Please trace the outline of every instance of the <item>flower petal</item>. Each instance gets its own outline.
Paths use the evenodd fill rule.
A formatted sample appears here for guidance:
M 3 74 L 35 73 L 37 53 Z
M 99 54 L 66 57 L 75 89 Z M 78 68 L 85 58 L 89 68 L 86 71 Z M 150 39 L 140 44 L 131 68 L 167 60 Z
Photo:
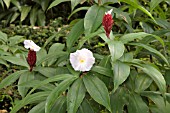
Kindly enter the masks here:
M 29 48 L 35 51 L 39 51 L 41 48 L 35 44 L 32 40 L 24 40 L 24 46 L 26 49 L 30 49 Z

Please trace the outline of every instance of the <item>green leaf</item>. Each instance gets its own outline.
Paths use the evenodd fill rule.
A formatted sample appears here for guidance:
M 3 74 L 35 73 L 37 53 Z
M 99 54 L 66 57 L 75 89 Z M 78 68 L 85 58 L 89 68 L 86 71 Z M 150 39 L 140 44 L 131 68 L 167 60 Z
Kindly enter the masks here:
M 30 11 L 31 10 L 31 6 L 22 6 L 21 11 L 21 16 L 20 20 L 22 23 L 23 19 L 24 21 Z
M 84 100 L 78 110 L 77 113 L 94 113 L 94 111 L 92 107 L 88 101 L 89 100 L 85 99 Z
M 145 96 L 147 97 L 155 103 L 157 108 L 162 112 L 160 113 L 168 113 L 170 110 L 170 105 L 166 100 L 166 104 L 163 97 L 161 96 L 159 96 L 161 95 L 153 92 L 144 92 L 140 95 Z
M 45 104 L 45 100 L 44 102 L 42 102 L 33 107 L 28 113 L 45 113 L 45 107 L 44 109 Z
M 114 65 L 114 70 L 113 68 L 114 76 L 114 80 L 113 78 L 114 86 L 114 91 L 116 91 L 116 90 L 119 86 L 121 84 L 127 79 L 130 73 L 130 66 L 122 62 L 118 61 L 116 61 Z
M 23 58 L 21 58 L 13 56 L 1 56 L 1 58 L 13 64 L 22 66 L 30 68 L 29 67 L 27 61 Z
M 150 65 L 144 64 L 139 64 L 135 65 L 135 66 L 143 70 L 146 74 L 152 78 L 157 85 L 161 93 L 164 94 L 166 91 L 166 84 L 165 80 L 163 76 L 157 69 Z
M 138 75 L 137 76 L 135 82 L 135 92 L 138 92 L 139 93 L 143 91 L 148 88 L 151 84 L 153 80 L 148 76 L 147 76 L 144 74 L 140 74 Z
M 68 49 L 71 49 L 74 44 L 78 39 L 80 36 L 84 31 L 84 24 L 83 26 L 84 21 L 82 18 L 80 21 L 79 19 L 79 23 L 78 21 L 71 30 L 67 38 L 67 41 L 66 41 Z
M 46 17 L 44 12 L 42 10 L 38 10 L 38 20 L 37 21 L 39 26 L 45 26 L 45 21 Z
M 31 9 L 30 16 L 30 23 L 33 27 L 34 26 L 37 20 L 37 16 L 38 8 L 39 7 L 35 6 Z
M 7 8 L 9 8 L 11 0 L 3 0 L 6 5 Z
M 106 9 L 103 7 L 101 7 L 97 5 L 94 5 L 90 7 L 87 12 L 85 16 L 84 21 L 85 34 L 86 36 L 90 34 L 91 33 L 95 32 L 100 26 L 102 22 L 102 19 Z
M 111 107 L 112 113 L 125 113 L 123 112 L 124 110 L 124 106 L 127 105 L 128 105 L 127 94 L 128 94 L 126 90 L 124 89 L 126 88 L 121 87 L 119 89 L 118 87 L 118 91 L 117 89 L 115 93 L 112 92 L 110 97 L 111 103 Z
M 67 79 L 63 81 L 51 92 L 47 98 L 45 107 L 45 111 L 46 113 L 50 113 L 51 110 L 53 105 L 54 105 L 56 100 L 62 92 L 64 92 L 69 86 L 77 77 L 73 76 L 73 77 Z
M 56 0 L 52 2 L 48 8 L 48 10 L 53 7 L 63 2 L 69 1 L 71 0 Z
M 101 66 L 93 66 L 91 70 L 92 71 L 93 71 L 100 74 L 110 77 L 113 77 L 113 73 L 112 70 Z
M 160 3 L 165 0 L 151 0 L 150 5 L 150 11 L 152 12 L 155 7 L 159 5 L 159 3 Z
M 68 16 L 68 20 L 69 20 L 71 16 L 79 11 L 84 10 L 88 10 L 90 8 L 88 7 L 81 7 L 79 8 L 78 8 L 71 12 L 72 13 Z
M 168 64 L 169 66 L 169 62 L 168 61 L 160 52 L 153 48 L 144 44 L 140 43 L 128 43 L 131 45 L 139 46 L 144 48 L 153 53 L 154 53 L 164 60 L 164 62 Z
M 80 78 L 76 80 L 71 87 L 68 92 L 67 101 L 67 106 L 68 104 L 67 108 L 67 112 L 70 113 L 76 113 L 79 107 L 85 96 L 86 90 L 82 80 L 82 78 Z
M 24 83 L 26 83 L 32 80 L 34 80 L 34 73 L 30 72 L 25 72 L 27 73 L 22 74 L 19 79 L 18 84 L 18 85 Z M 20 86 L 18 86 L 18 88 L 19 94 L 23 97 L 21 98 L 25 97 L 25 96 L 27 93 L 29 89 L 28 87 Z
M 134 53 L 131 52 L 127 53 L 123 54 L 123 55 L 120 59 L 120 61 L 125 62 L 129 62 L 133 60 L 133 54 Z
M 100 104 L 104 106 L 110 111 L 111 111 L 110 104 L 109 93 L 107 88 L 105 84 L 97 77 L 93 75 L 84 75 L 83 77 L 83 81 L 88 92 L 93 99 Z
M 42 101 L 44 101 L 46 99 L 50 92 L 48 91 L 44 91 L 46 92 L 41 92 L 35 93 L 31 95 L 29 95 L 24 98 L 20 101 L 16 103 L 16 104 L 13 108 L 10 113 L 17 113 L 17 111 L 23 107 L 28 104 L 39 103 Z
M 20 75 L 28 71 L 26 70 L 20 70 L 22 71 L 18 71 L 9 75 L 4 79 L 1 81 L 0 85 L 0 89 L 1 89 L 12 84 L 13 83 L 20 77 Z
M 55 75 L 56 75 L 56 69 L 51 67 L 35 67 L 34 70 L 37 71 L 47 77 L 51 77 Z
M 6 43 L 8 39 L 7 34 L 4 33 L 0 31 L 0 41 L 1 41 L 5 43 Z
M 71 5 L 72 11 L 75 7 L 76 6 L 80 3 L 83 1 L 82 0 L 71 0 Z
M 170 70 L 166 70 L 165 72 L 165 76 L 164 77 L 166 81 L 167 85 L 170 85 L 170 75 L 169 77 L 170 73 Z
M 11 18 L 10 23 L 14 22 L 20 14 L 21 13 L 15 12 Z
M 18 35 L 11 37 L 9 39 L 9 45 L 12 46 L 13 46 L 23 41 L 23 36 L 16 36 Z
M 40 4 L 41 2 L 41 6 L 44 12 L 45 12 L 48 6 L 49 6 L 50 0 L 41 0 Z
M 124 49 L 124 44 L 120 41 L 112 41 L 108 42 L 109 49 L 111 54 L 111 58 L 113 62 L 117 60 L 118 59 L 123 55 L 124 51 L 125 47 Z
M 66 113 L 67 108 L 66 107 L 66 96 L 59 96 L 61 97 L 57 98 L 55 103 L 54 106 L 53 106 L 51 111 L 49 112 L 52 113 Z
M 128 107 L 128 113 L 149 113 L 149 109 L 145 102 L 142 100 L 141 96 L 140 96 L 136 94 L 129 94 L 129 103 L 127 107 Z

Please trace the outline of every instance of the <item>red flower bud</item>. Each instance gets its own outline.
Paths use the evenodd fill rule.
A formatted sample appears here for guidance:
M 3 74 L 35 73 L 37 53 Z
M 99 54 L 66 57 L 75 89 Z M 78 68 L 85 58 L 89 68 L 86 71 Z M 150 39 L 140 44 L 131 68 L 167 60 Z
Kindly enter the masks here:
M 112 29 L 113 23 L 114 25 L 114 20 L 112 18 L 112 14 L 111 16 L 112 9 L 106 13 L 105 14 L 103 18 L 102 24 L 105 30 L 107 38 L 108 37 L 109 38 L 110 33 Z
M 30 49 L 28 53 L 27 61 L 30 67 L 30 71 L 32 71 L 33 67 L 35 66 L 36 60 L 36 52 L 35 51 Z

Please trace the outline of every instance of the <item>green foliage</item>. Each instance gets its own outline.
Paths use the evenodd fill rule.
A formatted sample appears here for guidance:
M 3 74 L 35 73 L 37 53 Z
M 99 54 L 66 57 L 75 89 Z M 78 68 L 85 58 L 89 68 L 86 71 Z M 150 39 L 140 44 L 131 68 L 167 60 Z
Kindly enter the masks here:
M 170 29 L 169 15 L 170 9 L 167 7 L 170 5 L 168 1 L 156 0 L 106 0 L 34 0 L 30 3 L 36 3 L 31 5 L 26 4 L 26 0 L 22 3 L 18 0 L 13 0 L 9 1 L 1 0 L 2 9 L 6 10 L 15 9 L 15 12 L 9 12 L 10 16 L 5 17 L 4 13 L 0 14 L 0 19 L 4 18 L 11 22 L 16 22 L 20 15 L 19 21 L 24 23 L 28 21 L 33 25 L 46 25 L 45 21 L 49 11 L 54 11 L 59 4 L 69 4 L 71 12 L 69 18 L 77 14 L 81 14 L 81 16 L 72 20 L 69 24 L 65 26 L 60 23 L 61 19 L 55 20 L 56 24 L 53 23 L 46 27 L 47 29 L 39 27 L 36 29 L 28 28 L 26 33 L 23 28 L 18 32 L 24 36 L 14 34 L 11 36 L 10 32 L 4 32 L 0 31 L 0 62 L 4 68 L 8 70 L 7 75 L 0 83 L 0 89 L 6 89 L 11 86 L 16 87 L 22 99 L 15 103 L 11 110 L 11 113 L 16 113 L 25 106 L 30 105 L 29 113 L 107 113 L 143 113 L 147 112 L 166 113 L 170 112 L 170 88 L 169 90 L 170 79 L 169 75 L 170 71 L 169 62 L 170 64 Z M 81 48 L 87 48 L 92 51 L 95 58 L 95 63 L 90 71 L 84 72 L 75 71 L 70 64 L 70 54 Z M 33 40 L 41 46 L 41 50 L 37 52 L 37 62 L 32 72 L 29 72 L 29 66 L 26 59 L 27 52 L 21 43 L 27 38 Z M 114 24 L 109 39 L 106 35 L 102 25 L 102 20 L 105 12 L 113 8 L 112 16 L 114 20 Z M 83 16 L 82 9 L 85 14 Z

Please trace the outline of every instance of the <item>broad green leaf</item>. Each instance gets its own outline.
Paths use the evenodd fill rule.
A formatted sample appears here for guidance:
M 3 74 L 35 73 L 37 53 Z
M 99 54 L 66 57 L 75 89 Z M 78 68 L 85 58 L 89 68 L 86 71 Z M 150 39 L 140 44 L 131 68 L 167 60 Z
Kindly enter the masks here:
M 14 22 L 20 14 L 21 13 L 15 12 L 11 18 L 10 23 Z
M 148 12 L 145 8 L 138 4 L 139 3 L 135 0 L 117 0 L 120 2 L 124 2 L 134 7 L 135 8 L 140 9 L 142 11 L 155 21 L 155 20 L 149 11 Z
M 114 91 L 116 91 L 116 90 L 119 86 L 120 85 L 127 79 L 130 73 L 130 66 L 122 62 L 118 61 L 116 61 L 114 65 L 114 70 L 113 68 L 114 76 L 114 80 L 113 78 L 114 86 Z
M 166 84 L 169 85 L 170 85 L 170 70 L 165 70 L 165 74 L 164 77 L 166 81 Z
M 129 62 L 133 60 L 133 54 L 134 53 L 131 52 L 127 53 L 123 54 L 123 55 L 120 59 L 120 61 L 125 62 Z
M 79 11 L 83 10 L 87 10 L 91 7 L 82 7 L 78 8 L 71 12 L 72 13 L 68 16 L 68 20 L 69 20 L 71 16 Z
M 48 8 L 48 10 L 53 7 L 63 2 L 69 1 L 71 0 L 56 0 L 52 2 Z
M 3 0 L 6 5 L 7 8 L 9 8 L 11 0 Z
M 26 72 L 26 73 L 21 74 L 20 79 L 19 77 L 18 85 L 24 83 L 26 83 L 32 80 L 34 80 L 34 73 L 30 72 Z M 18 86 L 18 88 L 19 94 L 23 97 L 21 98 L 25 97 L 25 96 L 27 93 L 29 89 L 28 87 L 20 86 Z
M 118 0 L 93 0 L 100 5 L 101 3 L 102 5 L 105 4 L 109 3 L 112 4 L 118 2 Z
M 84 27 L 83 23 L 84 25 L 84 21 L 82 18 L 80 21 L 79 19 L 79 23 L 78 21 L 71 30 L 67 38 L 67 41 L 66 41 L 68 49 L 71 49 L 74 44 L 78 39 L 80 36 L 84 31 Z
M 153 33 L 154 31 L 152 27 L 148 24 L 145 22 L 141 22 L 139 23 L 142 28 L 144 32 L 149 33 Z
M 106 9 L 103 7 L 96 5 L 94 5 L 90 7 L 87 12 L 85 16 L 84 21 L 85 34 L 86 36 L 90 34 L 91 33 L 95 32 L 100 26 L 102 22 L 102 19 Z
M 147 97 L 154 102 L 154 103 L 158 108 L 161 112 L 162 113 L 168 113 L 170 110 L 170 105 L 166 100 L 166 104 L 163 97 L 161 96 L 159 95 L 161 94 L 157 94 L 152 92 L 145 92 L 147 93 L 143 92 L 142 95 L 142 96 L 146 96 Z
M 45 113 L 45 107 L 44 109 L 45 104 L 45 100 L 44 102 L 42 102 L 33 107 L 28 113 Z
M 10 66 L 8 64 L 5 60 L 1 59 L 0 59 L 0 64 L 4 65 L 8 67 Z
M 22 23 L 23 19 L 24 21 L 30 11 L 31 10 L 31 6 L 22 6 L 21 11 L 21 16 L 20 20 Z
M 31 9 L 30 16 L 30 23 L 33 27 L 34 26 L 37 20 L 37 14 L 38 8 L 39 7 L 35 6 Z
M 48 96 L 46 101 L 45 110 L 46 113 L 50 113 L 51 110 L 53 105 L 54 105 L 56 100 L 62 92 L 63 92 L 68 88 L 71 83 L 72 85 L 72 82 L 78 77 L 73 76 L 73 77 L 67 79 L 61 82 Z
M 94 111 L 92 107 L 88 101 L 89 100 L 85 99 L 84 100 L 78 110 L 77 113 L 94 113 Z
M 17 0 L 11 0 L 11 3 L 15 5 L 19 10 L 20 12 L 21 10 L 21 5 L 19 1 Z
M 80 78 L 76 80 L 71 87 L 68 92 L 67 101 L 67 106 L 68 104 L 67 108 L 67 112 L 70 113 L 76 113 L 85 96 L 86 90 L 84 85 L 83 82 L 82 78 Z
M 118 89 L 116 92 L 113 93 L 112 91 L 110 98 L 111 102 L 111 107 L 112 113 L 125 113 L 123 112 L 124 110 L 124 106 L 127 105 L 128 105 L 127 94 L 127 90 L 126 92 L 125 88 L 121 87 L 119 88 Z
M 65 45 L 60 43 L 54 43 L 49 49 L 48 54 L 53 53 L 57 51 L 62 51 L 64 49 Z M 48 66 L 52 65 L 57 59 L 53 58 L 55 59 L 51 59 L 49 62 L 48 60 Z
M 152 36 L 156 39 L 164 46 L 164 41 L 159 37 L 155 35 L 146 33 L 144 32 L 140 32 L 136 33 L 131 33 L 123 35 L 120 39 L 120 41 L 121 41 L 125 44 L 129 42 L 136 40 L 134 39 L 139 39 L 140 40 L 145 37 L 148 36 Z
M 165 0 L 151 0 L 150 5 L 150 11 L 152 12 L 157 5 L 158 7 L 159 3 L 160 3 Z
M 142 100 L 141 96 L 140 96 L 136 94 L 129 94 L 129 103 L 127 107 L 128 107 L 128 113 L 149 113 L 149 109 L 146 103 Z
M 106 86 L 99 78 L 94 75 L 84 75 L 83 77 L 83 81 L 88 92 L 93 99 L 100 104 L 104 106 L 110 111 L 111 111 L 110 104 L 109 94 L 108 90 Z
M 63 80 L 70 79 L 73 77 L 71 74 L 59 74 L 61 75 L 56 75 L 48 78 L 42 81 L 37 84 L 35 84 L 35 85 L 31 91 L 28 93 L 30 94 L 36 89 L 45 85 L 46 85 L 51 82 L 55 82 Z M 35 77 L 36 77 L 36 76 L 35 75 Z
M 151 77 L 157 85 L 161 93 L 164 94 L 166 91 L 166 84 L 165 80 L 163 76 L 157 69 L 150 65 L 144 64 L 136 64 L 138 65 L 134 65 L 136 66 L 144 71 L 147 75 Z
M 28 71 L 26 70 L 20 70 L 22 71 L 18 71 L 9 75 L 4 79 L 1 81 L 0 85 L 0 89 L 4 88 L 4 87 L 8 86 L 16 81 L 20 76 L 22 74 Z
M 112 70 L 101 66 L 96 66 L 92 67 L 91 71 L 93 71 L 100 74 L 110 77 L 113 77 L 113 73 Z
M 13 64 L 22 66 L 27 67 L 29 67 L 27 61 L 23 58 L 16 57 L 14 56 L 1 56 L 1 58 Z
M 1 41 L 5 43 L 6 43 L 8 39 L 7 34 L 4 33 L 0 31 L 0 41 Z
M 57 58 L 67 55 L 67 53 L 62 51 L 57 51 L 54 53 L 52 53 L 45 56 L 41 56 L 43 57 L 38 61 L 37 61 L 36 65 L 37 63 L 37 67 L 38 66 L 42 63 L 50 60 L 54 58 Z
M 51 0 L 41 0 L 41 2 L 40 3 L 43 10 L 45 12 L 49 5 L 50 1 Z
M 23 39 L 24 41 L 23 36 L 16 36 L 18 35 L 11 37 L 9 39 L 9 45 L 12 46 L 13 46 L 23 41 Z
M 37 62 L 38 62 L 47 56 L 47 51 L 43 48 L 41 48 L 40 51 L 36 52 L 37 59 L 36 63 L 37 64 Z M 40 63 L 44 66 L 46 66 L 44 65 L 48 62 L 46 61 Z M 51 57 L 51 59 L 52 59 L 52 58 Z M 37 66 L 38 66 L 39 65 L 37 65 Z
M 75 7 L 76 6 L 80 3 L 84 1 L 82 0 L 71 0 L 71 5 L 72 11 Z
M 37 21 L 39 26 L 45 26 L 45 22 L 46 18 L 45 14 L 42 10 L 38 10 L 38 20 Z
M 28 104 L 39 103 L 42 101 L 44 101 L 46 99 L 50 92 L 48 91 L 44 91 L 46 92 L 41 92 L 35 93 L 31 95 L 29 95 L 24 98 L 20 101 L 16 103 L 16 104 L 13 108 L 10 113 L 17 113 L 17 111 L 23 107 Z
M 109 50 L 111 54 L 111 58 L 113 62 L 117 60 L 118 59 L 123 55 L 124 51 L 125 47 L 124 49 L 124 44 L 120 41 L 115 41 L 111 40 L 113 41 L 108 42 Z
M 137 76 L 135 82 L 135 90 L 138 94 L 139 93 L 143 91 L 148 88 L 151 84 L 153 80 L 148 76 L 147 76 L 144 74 L 140 74 L 138 75 Z
M 35 69 L 33 70 L 37 71 L 47 77 L 51 77 L 55 75 L 56 75 L 56 69 L 51 67 L 35 67 Z
M 65 107 L 67 107 L 66 104 L 66 96 L 59 96 L 61 97 L 57 98 L 55 103 L 54 106 L 53 106 L 51 111 L 49 112 L 52 113 L 66 113 L 67 108 Z
M 169 22 L 165 19 L 157 18 L 155 19 L 157 24 L 165 29 L 170 29 L 170 22 Z
M 169 62 L 168 61 L 160 52 L 153 48 L 147 45 L 140 43 L 128 43 L 131 45 L 139 46 L 144 48 L 153 53 L 157 55 L 164 60 L 165 63 L 169 65 Z

